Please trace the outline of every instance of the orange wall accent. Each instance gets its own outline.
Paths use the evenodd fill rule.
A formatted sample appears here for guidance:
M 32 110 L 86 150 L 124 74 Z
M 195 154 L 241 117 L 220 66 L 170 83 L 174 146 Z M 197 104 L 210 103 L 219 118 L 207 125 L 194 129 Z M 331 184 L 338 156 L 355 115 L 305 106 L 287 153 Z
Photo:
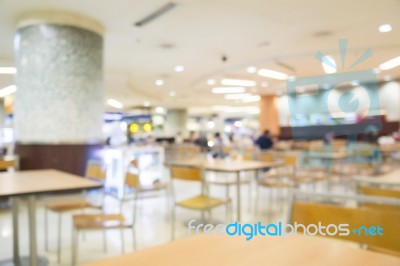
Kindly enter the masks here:
M 262 132 L 266 129 L 270 130 L 271 134 L 274 135 L 279 135 L 280 133 L 279 116 L 277 105 L 277 98 L 278 97 L 269 95 L 267 96 L 262 96 L 260 102 L 260 114 L 259 118 L 260 124 L 260 131 Z

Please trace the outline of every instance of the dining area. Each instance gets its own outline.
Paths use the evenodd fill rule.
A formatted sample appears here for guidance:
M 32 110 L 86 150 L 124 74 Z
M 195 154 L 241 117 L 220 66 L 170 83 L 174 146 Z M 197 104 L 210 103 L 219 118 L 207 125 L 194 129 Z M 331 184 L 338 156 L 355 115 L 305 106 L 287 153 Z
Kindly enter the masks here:
M 56 170 L 18 170 L 17 159 L 4 164 L 6 173 L 0 173 L 0 197 L 7 197 L 11 206 L 9 210 L 0 212 L 0 225 L 2 229 L 2 243 L 8 243 L 0 254 L 0 265 L 130 265 L 135 263 L 149 265 L 179 265 L 213 263 L 221 265 L 242 265 L 249 262 L 264 266 L 263 261 L 271 259 L 278 265 L 291 265 L 296 261 L 314 261 L 317 265 L 338 256 L 341 265 L 354 265 L 355 261 L 368 261 L 369 265 L 378 265 L 379 260 L 388 265 L 397 265 L 400 261 L 398 240 L 400 231 L 398 223 L 400 200 L 400 171 L 393 163 L 385 173 L 376 173 L 374 169 L 370 171 L 359 171 L 359 165 L 374 165 L 356 156 L 366 156 L 366 153 L 346 152 L 343 147 L 332 149 L 317 149 L 312 145 L 302 149 L 232 150 L 221 159 L 197 152 L 178 154 L 166 159 L 157 179 L 151 179 L 141 167 L 140 158 L 127 157 L 124 163 L 124 175 L 121 179 L 122 192 L 115 192 L 108 179 L 114 179 L 112 166 L 100 161 L 88 160 L 84 177 L 70 174 Z M 352 227 L 379 226 L 383 228 L 384 236 L 337 237 L 318 232 L 308 235 L 301 231 L 285 236 L 259 234 L 247 242 L 245 236 L 249 231 L 242 231 L 243 235 L 230 236 L 227 228 L 219 235 L 198 231 L 193 235 L 188 232 L 192 220 L 196 226 L 209 226 L 239 224 L 267 223 L 266 226 L 282 223 L 325 224 L 348 224 Z

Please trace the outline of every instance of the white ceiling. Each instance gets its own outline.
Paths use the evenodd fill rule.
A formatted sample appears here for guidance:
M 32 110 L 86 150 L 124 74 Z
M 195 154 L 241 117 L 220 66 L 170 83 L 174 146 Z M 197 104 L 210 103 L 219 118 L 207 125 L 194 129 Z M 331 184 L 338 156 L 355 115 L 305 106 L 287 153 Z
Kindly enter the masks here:
M 254 79 L 260 83 L 267 80 L 270 85 L 266 88 L 258 87 L 257 92 L 261 94 L 275 93 L 285 87 L 285 83 L 261 77 L 245 72 L 248 66 L 265 67 L 299 77 L 324 74 L 321 63 L 315 59 L 315 53 L 319 51 L 332 55 L 339 63 L 338 39 L 345 38 L 349 40 L 347 63 L 353 62 L 368 48 L 372 48 L 373 56 L 352 70 L 374 68 L 384 61 L 400 55 L 400 0 L 334 0 L 330 1 L 318 0 L 282 0 L 278 1 L 258 0 L 175 0 L 180 6 L 140 29 L 132 25 L 164 4 L 169 0 L 120 0 L 116 1 L 104 0 L 0 0 L 0 65 L 11 65 L 13 60 L 12 45 L 16 22 L 21 14 L 33 10 L 44 10 L 53 9 L 71 11 L 92 17 L 103 23 L 106 29 L 105 38 L 105 76 L 106 98 L 113 98 L 128 106 L 139 105 L 148 100 L 154 106 L 179 107 L 204 107 L 216 105 L 238 105 L 238 103 L 226 100 L 210 93 L 211 87 L 205 82 L 210 78 L 220 79 L 224 77 Z M 378 33 L 378 26 L 385 23 L 390 23 L 394 29 L 388 33 Z M 400 74 L 400 68 L 378 74 L 380 79 L 387 74 L 397 78 Z M 0 87 L 12 84 L 12 77 L 0 75 Z M 165 79 L 165 85 L 159 88 L 154 84 L 155 79 Z M 173 72 L 176 65 L 183 65 L 186 70 L 181 73 Z M 279 66 L 277 61 L 289 66 L 295 71 Z M 176 91 L 176 97 L 167 96 L 170 90 Z M 227 61 L 222 63 L 221 56 L 226 55 Z M 324 36 L 315 36 L 323 32 L 331 33 Z M 169 50 L 161 47 L 166 45 L 173 45 Z

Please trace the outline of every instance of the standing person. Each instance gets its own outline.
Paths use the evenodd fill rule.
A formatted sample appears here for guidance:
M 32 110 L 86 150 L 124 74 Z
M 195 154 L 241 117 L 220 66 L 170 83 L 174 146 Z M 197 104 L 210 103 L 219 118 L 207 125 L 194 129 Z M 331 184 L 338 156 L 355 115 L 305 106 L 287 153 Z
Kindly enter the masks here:
M 269 130 L 265 130 L 261 136 L 259 136 L 255 142 L 255 143 L 259 148 L 261 150 L 267 150 L 273 147 L 273 142 L 271 138 Z
M 213 143 L 212 152 L 212 156 L 215 158 L 220 157 L 218 158 L 223 158 L 224 156 L 224 152 L 223 147 L 224 145 L 223 140 L 219 132 L 217 132 L 216 134 L 215 132 Z

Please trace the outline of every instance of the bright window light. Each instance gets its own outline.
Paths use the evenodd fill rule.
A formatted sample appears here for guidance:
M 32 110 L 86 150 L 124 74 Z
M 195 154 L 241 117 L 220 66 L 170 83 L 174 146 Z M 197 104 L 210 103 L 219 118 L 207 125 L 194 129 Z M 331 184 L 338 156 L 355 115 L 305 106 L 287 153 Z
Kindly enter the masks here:
M 0 74 L 15 74 L 17 71 L 15 67 L 0 67 Z
M 0 90 L 0 96 L 1 98 L 14 93 L 16 92 L 17 88 L 15 85 L 11 85 L 9 86 L 8 86 Z
M 399 66 L 400 64 L 400 56 L 399 56 L 395 58 L 394 58 L 383 63 L 379 65 L 379 69 L 382 70 L 388 70 Z
M 258 72 L 259 75 L 265 77 L 271 78 L 279 80 L 286 80 L 288 77 L 289 76 L 285 73 L 280 72 L 267 69 L 260 69 Z
M 123 108 L 123 104 L 120 102 L 114 99 L 108 99 L 107 102 L 107 104 L 113 107 L 118 109 L 122 109 Z
M 245 88 L 241 87 L 215 87 L 213 88 L 212 89 L 212 93 L 217 94 L 235 93 L 241 93 L 245 92 Z
M 231 86 L 246 86 L 253 87 L 257 85 L 257 83 L 256 82 L 252 80 L 248 80 L 232 79 L 222 79 L 221 82 L 222 85 Z

